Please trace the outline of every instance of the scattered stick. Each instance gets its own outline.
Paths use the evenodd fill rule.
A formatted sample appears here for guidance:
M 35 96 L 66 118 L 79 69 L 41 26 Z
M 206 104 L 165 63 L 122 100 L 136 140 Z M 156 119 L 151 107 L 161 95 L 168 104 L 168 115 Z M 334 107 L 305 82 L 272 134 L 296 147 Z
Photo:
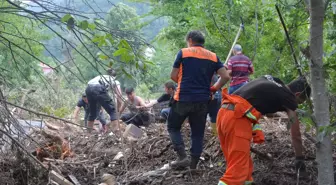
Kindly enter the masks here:
M 273 160 L 274 159 L 270 156 L 272 155 L 268 153 L 266 154 L 265 154 L 253 148 L 251 148 L 250 151 L 261 157 L 269 160 Z
M 49 129 L 54 130 L 58 130 L 61 129 L 57 126 L 53 125 L 50 123 L 46 121 L 44 121 L 45 124 Z
M 79 181 L 77 179 L 74 175 L 70 174 L 71 175 L 68 175 L 72 182 L 76 185 L 80 185 Z
M 51 171 L 50 171 L 49 175 L 52 180 L 61 185 L 75 185 L 69 181 L 61 175 L 56 172 L 53 170 Z
M 172 144 L 171 143 L 169 144 L 162 150 L 161 151 L 159 154 L 155 155 L 153 155 L 153 158 L 157 158 L 161 156 L 167 151 L 168 151 L 168 150 Z
M 77 162 L 69 162 L 57 159 L 45 158 L 44 159 L 45 161 L 58 163 L 63 164 L 67 164 L 80 165 L 84 163 L 91 162 L 97 161 L 96 160 L 101 158 L 102 157 L 98 157 L 93 159 L 90 160 L 90 159 Z
M 305 132 L 304 135 L 305 137 L 313 143 L 316 144 L 318 143 L 315 138 L 312 137 L 312 136 Z
M 54 164 L 50 163 L 48 164 L 50 167 L 50 168 L 60 174 L 62 174 L 61 170 Z
M 268 125 L 271 125 L 272 124 L 268 117 L 264 116 L 263 117 L 264 119 Z

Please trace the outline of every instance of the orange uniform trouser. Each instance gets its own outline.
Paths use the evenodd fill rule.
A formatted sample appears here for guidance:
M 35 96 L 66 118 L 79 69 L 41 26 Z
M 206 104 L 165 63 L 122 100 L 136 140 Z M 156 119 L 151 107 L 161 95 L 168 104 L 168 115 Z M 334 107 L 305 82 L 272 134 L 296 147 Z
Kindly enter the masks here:
M 222 108 L 218 112 L 217 122 L 217 126 L 218 136 L 220 141 L 220 145 L 225 157 L 227 165 L 226 171 L 224 175 L 219 180 L 229 185 L 242 185 L 249 181 L 253 181 L 252 176 L 253 168 L 253 164 L 252 160 L 250 156 L 250 145 L 252 137 L 252 122 L 248 118 L 244 117 L 239 118 L 235 118 L 234 111 Z

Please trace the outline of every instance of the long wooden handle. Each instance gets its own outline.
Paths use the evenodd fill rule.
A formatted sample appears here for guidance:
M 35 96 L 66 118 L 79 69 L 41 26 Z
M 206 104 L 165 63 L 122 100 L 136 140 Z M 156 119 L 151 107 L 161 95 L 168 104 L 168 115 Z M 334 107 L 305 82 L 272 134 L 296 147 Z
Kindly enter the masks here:
M 240 35 L 241 31 L 243 27 L 243 24 L 241 24 L 237 34 L 230 50 L 230 52 L 229 52 L 225 62 L 224 65 L 226 65 L 231 55 L 233 48 L 235 45 Z

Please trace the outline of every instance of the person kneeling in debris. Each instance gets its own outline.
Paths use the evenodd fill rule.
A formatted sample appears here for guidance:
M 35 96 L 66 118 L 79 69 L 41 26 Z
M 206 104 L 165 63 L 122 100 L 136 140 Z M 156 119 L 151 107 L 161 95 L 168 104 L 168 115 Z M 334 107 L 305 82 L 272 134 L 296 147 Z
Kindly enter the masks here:
M 91 132 L 93 125 L 94 121 L 97 117 L 97 113 L 100 108 L 99 105 L 103 107 L 110 116 L 111 122 L 108 124 L 112 127 L 112 131 L 115 131 L 117 128 L 117 117 L 115 105 L 111 97 L 109 96 L 108 91 L 111 87 L 117 98 L 117 101 L 119 101 L 119 97 L 121 97 L 120 86 L 120 82 L 115 79 L 116 73 L 112 68 L 107 70 L 108 75 L 100 75 L 96 77 L 89 81 L 86 89 L 86 93 L 88 100 L 89 106 L 88 127 L 88 131 Z M 107 129 L 107 127 L 104 128 Z M 104 131 L 107 132 L 107 130 Z
M 132 124 L 138 127 L 143 126 L 148 126 L 150 121 L 150 115 L 146 107 L 144 106 L 146 105 L 143 99 L 135 94 L 134 89 L 135 88 L 130 87 L 125 89 L 125 91 L 127 95 L 127 99 L 123 104 L 120 109 L 119 113 L 121 114 L 121 120 L 128 125 L 128 124 Z M 128 113 L 122 114 L 127 106 L 130 112 Z
M 172 99 L 172 98 L 174 95 L 176 87 L 174 82 L 169 81 L 164 84 L 165 90 L 166 93 L 162 95 L 156 100 L 145 105 L 146 108 L 149 108 L 158 103 L 169 101 L 173 100 Z M 166 108 L 164 108 L 162 109 L 160 114 L 161 118 L 162 118 L 166 121 L 168 117 L 170 109 L 170 107 Z M 172 102 L 168 103 L 170 104 Z
M 222 90 L 222 105 L 217 118 L 217 129 L 221 148 L 224 154 L 227 164 L 226 172 L 220 179 L 218 185 L 234 185 L 251 184 L 253 181 L 252 177 L 253 165 L 250 155 L 250 142 L 259 143 L 264 143 L 264 135 L 258 122 L 261 116 L 266 114 L 275 113 L 279 111 L 286 111 L 289 118 L 289 122 L 286 128 L 291 129 L 292 143 L 295 151 L 296 159 L 296 171 L 300 170 L 300 174 L 305 171 L 302 142 L 298 118 L 295 111 L 299 104 L 303 103 L 310 95 L 311 89 L 304 78 L 299 78 L 286 85 L 279 79 L 269 75 L 265 75 L 246 84 L 230 95 L 227 93 L 227 89 Z
M 74 114 L 75 123 L 78 123 L 78 117 L 81 107 L 83 107 L 85 111 L 84 122 L 84 126 L 87 127 L 87 122 L 89 114 L 89 109 L 88 100 L 86 95 L 85 92 L 82 96 L 82 98 L 78 101 L 75 109 Z M 98 118 L 97 116 L 96 120 L 99 120 L 102 126 L 102 130 L 105 131 L 106 129 L 106 120 L 102 109 L 101 106 L 98 106 L 97 111 Z

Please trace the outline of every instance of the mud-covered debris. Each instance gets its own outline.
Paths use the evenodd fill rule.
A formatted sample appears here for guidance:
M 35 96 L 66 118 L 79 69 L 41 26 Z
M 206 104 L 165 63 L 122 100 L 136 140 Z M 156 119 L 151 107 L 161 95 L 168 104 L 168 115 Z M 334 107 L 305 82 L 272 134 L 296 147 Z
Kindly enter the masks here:
M 151 124 L 147 129 L 140 129 L 145 133 L 146 137 L 142 137 L 131 142 L 122 139 L 116 135 L 88 135 L 81 133 L 73 132 L 68 141 L 72 151 L 77 155 L 70 158 L 45 161 L 46 164 L 51 163 L 58 168 L 62 176 L 67 178 L 70 182 L 69 174 L 75 175 L 81 185 L 89 185 L 102 183 L 109 184 L 100 180 L 103 174 L 111 174 L 114 178 L 114 182 L 119 185 L 169 185 L 173 184 L 186 185 L 194 185 L 217 184 L 219 179 L 225 171 L 225 160 L 219 144 L 218 138 L 213 136 L 210 130 L 206 130 L 204 139 L 202 159 L 199 164 L 197 170 L 191 170 L 177 171 L 169 169 L 169 163 L 177 158 L 171 144 L 166 125 L 161 124 Z M 261 125 L 267 139 L 264 144 L 258 145 L 252 144 L 252 157 L 254 164 L 253 177 L 257 185 L 297 185 L 297 179 L 294 165 L 295 155 L 291 143 L 290 133 L 286 128 L 286 119 L 276 119 L 270 118 L 267 120 L 261 120 Z M 303 179 L 299 179 L 299 185 L 313 185 L 317 184 L 317 165 L 315 161 L 315 144 L 303 135 L 305 161 L 308 177 Z M 184 124 L 182 130 L 185 142 L 186 149 L 189 150 L 190 146 L 190 128 L 188 124 Z M 45 135 L 37 134 L 35 139 L 42 143 L 48 140 Z M 61 131 L 57 131 L 52 135 L 62 135 Z M 302 133 L 304 133 L 304 127 L 302 124 Z M 36 147 L 34 144 L 30 147 Z
M 103 174 L 101 180 L 101 182 L 106 184 L 107 185 L 116 185 L 116 183 L 115 176 L 114 176 L 110 174 Z

